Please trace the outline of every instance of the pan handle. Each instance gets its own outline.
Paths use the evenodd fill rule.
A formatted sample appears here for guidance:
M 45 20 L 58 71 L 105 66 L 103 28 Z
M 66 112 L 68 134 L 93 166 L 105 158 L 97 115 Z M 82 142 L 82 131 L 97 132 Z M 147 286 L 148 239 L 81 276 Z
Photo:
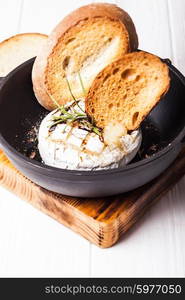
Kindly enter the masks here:
M 172 64 L 171 60 L 168 58 L 163 59 L 161 60 L 169 66 L 174 68 L 173 69 L 178 76 L 185 81 L 185 76 L 181 73 L 180 72 L 180 71 L 175 68 Z M 181 132 L 181 137 L 178 141 L 178 143 L 180 139 L 180 143 L 182 144 L 182 147 L 185 147 L 185 130 L 183 130 L 182 134 Z

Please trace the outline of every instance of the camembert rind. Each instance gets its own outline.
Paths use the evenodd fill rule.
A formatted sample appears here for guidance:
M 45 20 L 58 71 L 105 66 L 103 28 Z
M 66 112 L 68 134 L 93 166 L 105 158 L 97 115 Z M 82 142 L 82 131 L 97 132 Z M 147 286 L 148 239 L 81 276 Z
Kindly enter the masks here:
M 140 130 L 134 131 L 130 134 L 120 137 L 120 146 L 114 145 L 106 145 L 96 133 L 87 131 L 78 127 L 78 125 L 70 124 L 58 124 L 53 130 L 49 130 L 52 124 L 52 117 L 59 114 L 57 109 L 47 115 L 43 120 L 40 126 L 38 138 L 38 146 L 41 157 L 44 163 L 48 165 L 64 169 L 77 170 L 96 170 L 117 168 L 128 164 L 134 157 L 139 149 L 142 138 Z M 81 108 L 84 109 L 84 102 L 82 99 L 79 103 Z M 72 106 L 76 111 L 80 110 L 78 106 Z

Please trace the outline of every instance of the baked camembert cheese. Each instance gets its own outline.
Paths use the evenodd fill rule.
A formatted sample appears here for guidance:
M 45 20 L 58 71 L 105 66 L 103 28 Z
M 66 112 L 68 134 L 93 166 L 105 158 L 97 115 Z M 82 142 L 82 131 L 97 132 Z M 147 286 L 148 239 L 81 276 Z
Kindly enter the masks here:
M 77 170 L 96 170 L 116 168 L 124 166 L 133 159 L 139 149 L 142 138 L 140 129 L 133 131 L 117 138 L 110 143 L 104 139 L 103 131 L 99 128 L 94 126 L 92 121 L 89 120 L 85 112 L 85 101 L 82 99 L 73 101 L 60 108 L 60 107 L 49 113 L 43 120 L 40 126 L 38 138 L 38 146 L 41 157 L 44 163 L 48 165 L 64 169 Z M 115 132 L 119 132 L 118 128 L 111 126 L 111 129 L 115 128 Z M 108 132 L 109 128 L 106 129 Z

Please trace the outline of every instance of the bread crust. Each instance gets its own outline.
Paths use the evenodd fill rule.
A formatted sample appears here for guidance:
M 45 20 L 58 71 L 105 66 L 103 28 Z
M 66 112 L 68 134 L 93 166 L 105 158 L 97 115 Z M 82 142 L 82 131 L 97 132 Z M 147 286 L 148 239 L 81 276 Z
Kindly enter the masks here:
M 6 39 L 1 42 L 0 43 L 0 47 L 1 47 L 10 42 L 11 41 L 15 41 L 20 38 L 18 37 L 30 36 L 34 36 L 32 37 L 37 36 L 38 36 L 46 38 L 49 37 L 45 34 L 37 33 L 19 33 L 21 34 L 17 34 L 10 37 Z
M 32 57 L 36 56 L 39 50 L 45 42 L 46 41 L 48 36 L 44 34 L 38 33 L 20 33 L 22 34 L 17 34 L 6 39 L 1 42 L 0 43 L 0 75 L 1 77 L 5 77 L 6 75 L 20 64 Z M 26 47 L 28 46 L 29 48 Z
M 33 88 L 37 99 L 41 105 L 50 110 L 53 109 L 53 103 L 48 95 L 45 77 L 47 68 L 48 60 L 59 40 L 69 29 L 77 24 L 81 21 L 88 18 L 99 17 L 107 17 L 113 20 L 119 21 L 126 30 L 128 34 L 128 52 L 136 50 L 138 46 L 138 39 L 135 27 L 129 15 L 123 10 L 117 6 L 113 4 L 101 3 L 97 3 L 83 6 L 74 11 L 63 19 L 55 28 L 50 35 L 42 52 L 36 59 L 33 68 L 32 74 Z

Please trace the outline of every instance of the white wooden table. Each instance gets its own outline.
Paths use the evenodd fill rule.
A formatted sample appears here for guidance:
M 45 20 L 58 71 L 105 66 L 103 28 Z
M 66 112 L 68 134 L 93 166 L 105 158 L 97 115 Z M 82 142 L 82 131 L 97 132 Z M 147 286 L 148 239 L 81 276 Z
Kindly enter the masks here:
M 129 232 L 117 245 L 108 249 L 100 249 L 29 205 L 4 189 L 0 186 L 0 277 L 25 277 L 29 276 L 36 277 L 116 277 L 162 277 L 176 277 L 185 276 L 185 177 L 166 196 L 147 213 L 134 229 Z M 140 44 L 139 48 L 152 52 L 164 58 L 170 58 L 175 65 L 185 74 L 185 0 L 121 0 L 108 2 L 114 2 L 129 12 L 135 23 L 139 37 Z M 62 17 L 79 6 L 89 3 L 91 1 L 73 0 L 64 1 L 60 0 L 0 0 L 0 39 L 2 40 L 14 34 L 21 32 L 38 32 L 49 33 Z

